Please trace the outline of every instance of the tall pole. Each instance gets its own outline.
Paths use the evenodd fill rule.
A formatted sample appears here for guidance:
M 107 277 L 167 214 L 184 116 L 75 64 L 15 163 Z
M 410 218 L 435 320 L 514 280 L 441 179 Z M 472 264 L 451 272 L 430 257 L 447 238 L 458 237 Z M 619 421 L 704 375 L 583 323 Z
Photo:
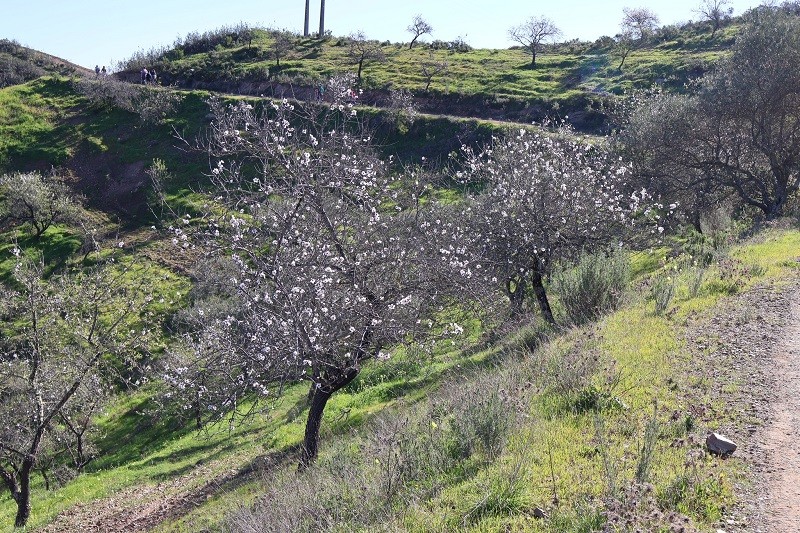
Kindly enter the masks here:
M 307 37 L 309 36 L 309 26 L 310 4 L 310 0 L 306 0 L 305 5 L 305 11 L 304 32 L 304 36 Z
M 319 38 L 323 38 L 325 33 L 324 28 L 324 20 L 325 4 L 325 0 L 321 0 L 320 14 L 319 37 Z

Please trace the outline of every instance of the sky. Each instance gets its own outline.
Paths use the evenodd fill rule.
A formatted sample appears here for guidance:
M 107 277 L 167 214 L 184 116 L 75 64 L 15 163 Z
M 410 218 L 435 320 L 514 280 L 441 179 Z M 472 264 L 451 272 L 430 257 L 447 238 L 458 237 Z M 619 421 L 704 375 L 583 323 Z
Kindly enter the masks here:
M 252 25 L 302 32 L 305 0 L 0 0 L 0 38 L 14 39 L 24 45 L 90 68 L 96 64 L 111 66 L 136 52 L 170 44 L 191 31 L 205 31 L 242 22 Z M 631 0 L 326 0 L 325 28 L 339 37 L 362 30 L 369 38 L 402 42 L 411 39 L 406 29 L 417 13 L 433 27 L 433 34 L 424 38 L 449 41 L 460 37 L 475 48 L 505 48 L 514 44 L 508 37 L 508 29 L 533 16 L 549 17 L 562 31 L 561 39 L 593 40 L 603 35 L 618 33 L 623 7 L 647 7 L 658 15 L 662 25 L 700 18 L 695 11 L 701 0 L 636 1 Z M 737 15 L 761 3 L 757 0 L 731 0 L 730 4 Z M 318 30 L 320 0 L 311 0 L 310 29 Z

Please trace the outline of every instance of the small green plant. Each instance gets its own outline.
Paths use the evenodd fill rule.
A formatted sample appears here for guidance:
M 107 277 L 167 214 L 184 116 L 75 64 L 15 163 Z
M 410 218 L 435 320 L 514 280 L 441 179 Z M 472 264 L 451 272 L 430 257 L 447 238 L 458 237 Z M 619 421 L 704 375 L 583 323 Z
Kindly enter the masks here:
M 564 309 L 569 323 L 579 325 L 595 320 L 603 314 L 617 307 L 630 281 L 631 273 L 630 262 L 627 255 L 618 252 L 609 256 L 604 254 L 583 254 L 574 267 L 560 269 L 553 277 L 554 288 Z
M 481 450 L 487 459 L 492 460 L 498 456 L 504 448 L 507 435 L 513 423 L 513 413 L 503 399 L 500 381 L 490 376 L 478 380 L 467 390 L 458 390 L 447 400 L 452 414 L 450 429 L 453 439 L 453 449 L 457 456 L 469 457 L 476 451 Z
M 662 427 L 657 419 L 657 408 L 654 406 L 652 417 L 647 421 L 641 445 L 639 448 L 639 456 L 636 467 L 635 478 L 638 483 L 645 483 L 649 480 L 649 476 L 656 444 Z
M 650 299 L 654 301 L 655 305 L 655 315 L 662 315 L 668 308 L 674 296 L 676 285 L 675 280 L 670 276 L 666 276 L 662 275 L 655 279 L 650 291 Z
M 588 412 L 600 412 L 607 411 L 622 410 L 626 408 L 626 404 L 618 397 L 613 394 L 611 390 L 600 389 L 594 385 L 589 385 L 578 392 L 572 403 L 573 410 L 576 414 L 580 414 Z
M 688 288 L 690 297 L 692 298 L 696 297 L 699 293 L 706 276 L 706 269 L 701 267 L 695 267 L 690 270 L 689 277 Z
M 492 476 L 486 486 L 485 491 L 481 499 L 474 503 L 469 511 L 463 516 L 463 523 L 465 527 L 478 523 L 481 519 L 492 516 L 499 516 L 523 513 L 529 506 L 525 493 L 525 472 L 521 460 L 516 462 L 512 469 L 499 475 Z

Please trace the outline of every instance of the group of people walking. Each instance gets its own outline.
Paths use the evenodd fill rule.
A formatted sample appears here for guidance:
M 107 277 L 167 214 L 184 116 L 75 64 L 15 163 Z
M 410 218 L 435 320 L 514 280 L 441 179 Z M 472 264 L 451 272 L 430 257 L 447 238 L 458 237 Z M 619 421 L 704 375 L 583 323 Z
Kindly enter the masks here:
M 154 69 L 149 70 L 143 67 L 140 72 L 141 80 L 141 84 L 157 84 L 157 75 Z
M 102 70 L 97 64 L 95 67 L 96 78 L 102 76 L 100 75 L 105 76 L 107 75 L 107 71 L 105 66 L 102 67 Z

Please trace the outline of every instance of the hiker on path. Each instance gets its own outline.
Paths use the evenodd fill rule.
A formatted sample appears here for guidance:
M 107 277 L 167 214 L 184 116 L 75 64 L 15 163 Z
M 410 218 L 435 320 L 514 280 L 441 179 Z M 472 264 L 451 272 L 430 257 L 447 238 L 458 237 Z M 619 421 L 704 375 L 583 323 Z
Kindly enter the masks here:
M 100 72 L 103 77 L 105 77 L 107 75 L 107 71 L 105 66 L 103 66 Z
M 100 69 L 99 65 L 96 65 L 94 71 L 95 69 L 96 77 L 95 75 L 96 79 L 98 77 L 100 73 Z
M 142 67 L 140 74 L 141 76 L 141 84 L 145 84 L 149 76 L 149 74 L 146 68 Z

